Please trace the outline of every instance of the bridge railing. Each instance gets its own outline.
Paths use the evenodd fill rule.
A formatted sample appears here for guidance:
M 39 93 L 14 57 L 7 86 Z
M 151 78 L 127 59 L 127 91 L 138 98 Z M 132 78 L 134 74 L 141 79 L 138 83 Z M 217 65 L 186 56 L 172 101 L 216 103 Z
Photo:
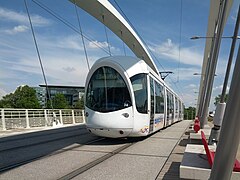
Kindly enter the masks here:
M 84 110 L 76 109 L 0 109 L 0 129 L 5 130 L 23 128 L 45 127 L 49 127 L 53 126 L 54 121 L 56 121 L 60 124 L 66 125 L 67 124 L 85 123 Z

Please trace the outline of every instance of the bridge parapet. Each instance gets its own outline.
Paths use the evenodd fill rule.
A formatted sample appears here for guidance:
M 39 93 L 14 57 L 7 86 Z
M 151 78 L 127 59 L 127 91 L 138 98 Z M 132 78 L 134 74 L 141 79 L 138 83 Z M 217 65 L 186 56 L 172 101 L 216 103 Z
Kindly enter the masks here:
M 54 121 L 61 123 L 62 125 L 80 123 L 85 123 L 84 110 L 78 109 L 1 109 L 0 112 L 0 129 L 5 130 L 15 129 L 22 128 L 46 127 L 50 127 L 54 125 Z

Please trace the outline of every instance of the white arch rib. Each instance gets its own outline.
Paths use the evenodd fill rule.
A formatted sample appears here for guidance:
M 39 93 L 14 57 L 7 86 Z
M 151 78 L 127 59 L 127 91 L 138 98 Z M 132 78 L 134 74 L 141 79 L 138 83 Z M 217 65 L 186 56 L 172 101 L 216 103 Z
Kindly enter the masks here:
M 138 58 L 143 59 L 159 76 L 159 73 L 155 64 L 153 60 L 146 47 L 137 34 L 129 24 L 123 17 L 111 4 L 108 0 L 69 0 L 73 3 L 77 3 L 75 4 L 84 10 L 106 26 L 122 40 L 133 52 Z

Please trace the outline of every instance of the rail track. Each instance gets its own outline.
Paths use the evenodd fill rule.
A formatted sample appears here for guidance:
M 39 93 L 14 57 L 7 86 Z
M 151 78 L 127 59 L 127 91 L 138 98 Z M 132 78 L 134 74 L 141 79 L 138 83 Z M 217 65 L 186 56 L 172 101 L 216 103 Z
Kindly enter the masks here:
M 0 179 L 56 179 L 60 180 L 67 179 L 117 179 L 154 179 L 165 176 L 160 172 L 167 171 L 163 168 L 170 159 L 169 156 L 173 151 L 189 124 L 183 122 L 180 128 L 178 123 L 156 133 L 146 138 L 130 138 L 116 139 L 102 138 L 95 136 L 90 133 L 83 127 L 76 128 L 65 130 L 62 133 L 58 132 L 51 132 L 49 136 L 45 134 L 43 139 L 37 134 L 28 137 L 24 136 L 15 138 L 16 142 L 12 136 L 9 146 L 0 152 Z M 0 141 L 0 145 L 8 143 L 6 140 Z M 11 146 L 15 142 L 20 143 L 19 145 Z M 23 141 L 33 141 L 27 143 Z M 35 140 L 41 140 L 39 143 Z
M 4 173 L 13 169 L 32 162 L 54 156 L 71 151 L 73 151 L 85 145 L 90 145 L 105 140 L 105 144 L 111 144 L 112 139 L 98 137 L 90 134 L 85 128 L 82 127 L 66 130 L 61 131 L 63 132 L 45 132 L 48 134 L 43 134 L 40 131 L 40 135 L 36 134 L 31 135 L 27 136 L 26 134 L 21 137 L 10 137 L 9 142 L 7 139 L 0 141 L 0 175 Z M 118 144 L 122 144 L 122 146 L 85 165 L 81 167 L 76 168 L 75 170 L 64 175 L 60 179 L 70 179 L 84 172 L 116 154 L 129 147 L 137 141 L 137 139 L 131 139 L 120 139 L 116 140 Z M 49 147 L 49 148 L 54 147 L 58 144 L 62 144 L 62 142 L 68 142 L 66 147 L 58 147 L 45 151 L 44 148 Z M 40 153 L 29 153 L 35 151 L 32 149 L 38 149 Z M 17 158 L 21 156 L 23 158 Z M 78 144 L 75 143 L 78 142 Z

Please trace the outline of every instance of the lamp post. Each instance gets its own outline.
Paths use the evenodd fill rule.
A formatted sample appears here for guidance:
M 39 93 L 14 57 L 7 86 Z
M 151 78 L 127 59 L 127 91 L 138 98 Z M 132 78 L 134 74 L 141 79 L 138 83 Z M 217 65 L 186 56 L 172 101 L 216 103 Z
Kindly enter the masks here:
M 200 91 L 198 101 L 198 105 L 196 111 L 197 111 L 197 115 L 202 118 L 204 122 L 202 122 L 201 126 L 203 129 L 204 125 L 205 120 L 206 122 L 206 116 L 208 109 L 208 108 L 204 107 L 207 103 L 209 107 L 209 103 L 211 94 L 208 90 L 212 91 L 212 87 L 214 76 L 215 76 L 217 76 L 215 73 L 213 77 L 209 75 L 213 74 L 209 72 L 211 69 L 211 72 L 216 68 L 216 62 L 212 65 L 210 65 L 214 63 L 210 62 L 210 57 L 208 63 L 206 73 L 207 74 L 195 73 L 192 75 L 200 75 L 204 78 L 202 78 L 203 85 Z M 233 42 L 240 38 L 240 36 L 237 36 L 237 32 L 235 29 L 236 34 L 235 32 L 233 36 L 223 36 L 219 38 L 215 37 L 217 36 L 212 37 L 194 36 L 190 38 L 191 40 L 202 39 L 211 38 L 214 40 L 218 40 L 218 41 L 224 38 L 231 38 Z M 221 99 L 224 99 L 225 95 L 222 95 L 225 93 L 227 84 L 226 82 L 226 86 L 223 86 L 223 89 Z M 226 75 L 228 78 L 229 74 L 230 68 L 231 65 L 229 65 L 230 63 L 228 63 L 228 67 L 227 70 Z M 215 53 L 219 53 L 215 51 L 213 56 L 215 59 L 217 56 Z M 237 21 L 236 24 L 235 28 L 236 30 L 236 26 L 239 26 L 239 21 Z M 229 62 L 230 62 L 230 56 L 229 58 Z M 218 48 L 215 49 L 217 49 L 216 51 L 218 51 Z M 231 49 L 235 49 L 233 48 L 231 47 Z
M 206 74 L 197 73 L 192 74 L 195 75 L 200 75 L 201 76 Z M 214 74 L 214 76 L 217 76 L 217 74 Z
M 198 116 L 201 117 L 202 121 L 201 122 L 201 126 L 203 129 L 206 120 L 206 116 L 208 109 L 208 107 L 207 108 L 203 107 L 207 105 L 208 106 L 209 106 L 210 97 L 211 95 L 210 91 L 212 91 L 212 86 L 214 77 L 218 75 L 215 74 L 211 76 L 211 75 L 214 69 L 215 72 L 216 65 L 216 60 L 218 51 L 219 47 L 213 47 L 211 48 L 216 48 L 214 53 L 209 53 L 214 55 L 211 56 L 214 57 L 215 60 L 211 60 L 210 56 L 207 65 L 206 74 L 199 73 L 195 73 L 192 75 L 198 75 L 202 76 L 202 80 L 201 80 L 203 84 L 201 89 L 199 91 L 199 96 L 197 105 L 196 110 Z M 234 40 L 235 39 L 240 39 L 240 36 L 236 36 L 232 35 L 234 36 L 223 36 L 220 38 L 215 37 L 217 36 L 212 37 L 194 36 L 189 39 L 193 40 L 202 39 L 211 38 L 214 40 L 218 41 L 224 38 L 230 38 Z M 213 61 L 215 61 L 215 62 L 211 62 Z
M 220 130 L 222 123 L 223 118 L 225 110 L 226 103 L 225 100 L 226 92 L 229 76 L 230 73 L 233 56 L 236 43 L 236 40 L 239 39 L 239 36 L 237 36 L 239 28 L 240 16 L 240 10 L 238 10 L 238 15 L 237 20 L 235 25 L 234 34 L 232 38 L 232 42 L 229 57 L 226 72 L 224 80 L 223 87 L 220 99 L 220 101 L 217 105 L 216 108 L 216 112 L 213 119 L 214 126 L 211 131 L 211 133 L 209 139 L 209 144 L 213 144 L 215 142 L 213 141 L 218 142 L 219 138 Z
M 207 67 L 206 74 L 196 73 L 192 74 L 195 75 L 199 75 L 203 76 L 203 84 L 201 92 L 203 92 L 198 95 L 200 96 L 198 102 L 199 105 L 197 109 L 198 113 L 198 115 L 201 119 L 201 128 L 204 128 L 204 124 L 205 124 L 207 120 L 208 108 L 210 100 L 213 82 L 214 76 L 216 76 L 215 72 L 218 54 L 219 49 L 220 45 L 220 41 L 222 38 L 226 38 L 239 39 L 240 37 L 240 36 L 232 36 L 220 37 L 220 39 L 218 35 L 222 32 L 218 32 L 217 36 L 215 33 L 214 37 L 207 37 L 195 36 L 189 39 L 213 38 L 214 43 L 215 43 L 211 52 L 210 51 L 209 59 Z

